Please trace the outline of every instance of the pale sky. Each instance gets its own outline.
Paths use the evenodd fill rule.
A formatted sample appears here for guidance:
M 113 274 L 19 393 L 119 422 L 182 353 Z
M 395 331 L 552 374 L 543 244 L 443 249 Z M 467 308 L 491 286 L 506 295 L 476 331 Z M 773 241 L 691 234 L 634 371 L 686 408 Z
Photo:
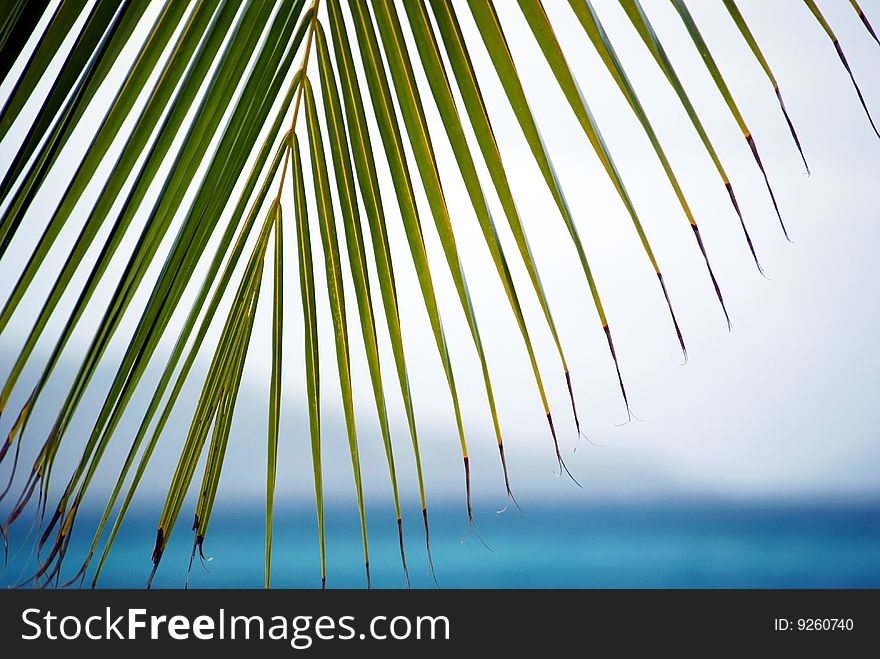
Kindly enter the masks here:
M 636 421 L 627 423 L 608 351 L 573 247 L 508 105 L 464 2 L 455 3 L 572 372 L 581 423 L 592 444 L 577 438 L 558 357 L 494 192 L 487 194 L 514 276 L 548 391 L 563 456 L 584 490 L 552 475 L 556 465 L 551 440 L 523 346 L 425 84 L 421 86 L 459 246 L 493 377 L 513 489 L 522 503 L 602 497 L 680 496 L 875 496 L 880 490 L 880 437 L 875 422 L 880 325 L 875 287 L 878 275 L 877 187 L 880 147 L 830 42 L 801 1 L 740 1 L 740 6 L 776 75 L 813 172 L 807 177 L 770 86 L 721 3 L 688 3 L 755 136 L 794 245 L 784 241 L 758 168 L 669 2 L 642 0 L 728 171 L 769 281 L 757 273 L 722 184 L 680 105 L 616 1 L 593 1 L 654 125 L 698 221 L 733 322 L 729 334 L 690 229 L 639 125 L 564 1 L 546 0 L 546 8 L 637 207 L 664 274 L 691 357 L 685 367 L 658 286 L 623 207 L 557 87 L 515 3 L 498 3 L 504 29 L 587 250 L 609 317 Z M 464 498 L 461 458 L 452 410 L 384 163 L 380 161 L 383 189 L 429 499 Z M 475 497 L 504 506 L 503 483 L 478 363 L 425 202 L 421 203 L 422 220 L 460 395 L 470 452 Z M 262 300 L 218 500 L 264 495 L 271 303 Z M 313 500 L 303 369 L 302 324 L 294 251 L 286 255 L 284 402 L 278 488 L 282 496 Z M 317 228 L 313 223 L 319 313 L 325 473 L 328 499 L 354 503 Z M 367 497 L 387 502 L 388 480 L 351 285 L 346 281 L 357 417 Z M 819 2 L 839 37 L 870 108 L 880 117 L 880 49 L 844 0 Z M 408 505 L 415 505 L 414 465 L 375 279 L 374 309 L 379 316 L 381 357 L 399 476 Z M 191 377 L 191 396 L 177 408 L 143 486 L 148 498 L 164 498 L 200 383 Z M 46 194 L 39 195 L 32 230 L 22 230 L 0 269 L 0 299 L 4 299 L 52 207 Z M 143 385 L 108 457 L 95 491 L 110 484 L 151 391 Z M 26 305 L 0 339 L 0 374 L 7 373 L 38 307 Z M 87 433 L 104 391 L 92 390 L 65 443 L 70 456 Z M 71 378 L 89 334 L 79 331 L 43 409 Z M 46 411 L 33 420 L 25 442 L 36 445 L 53 419 Z M 864 0 L 864 11 L 880 23 L 880 2 Z M 9 407 L 20 405 L 28 387 L 21 386 Z M 143 382 L 153 384 L 161 371 L 154 365 Z M 125 344 L 117 337 L 112 354 L 118 359 Z M 381 154 L 379 134 L 372 126 L 373 147 Z M 0 163 L 13 157 L 4 143 Z M 202 374 L 212 352 L 203 350 Z M 12 412 L 0 420 L 5 434 Z M 50 179 L 64 185 L 64 172 Z

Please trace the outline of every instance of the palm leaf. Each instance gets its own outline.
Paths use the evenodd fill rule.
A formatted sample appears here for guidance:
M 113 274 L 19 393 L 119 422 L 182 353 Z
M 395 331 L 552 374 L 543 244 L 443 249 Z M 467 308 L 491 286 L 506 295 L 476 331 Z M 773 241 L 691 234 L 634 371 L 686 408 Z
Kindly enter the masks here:
M 303 317 L 306 393 L 322 585 L 327 583 L 317 305 L 310 221 L 318 222 L 344 417 L 362 537 L 367 586 L 371 585 L 365 499 L 356 420 L 348 313 L 357 313 L 387 467 L 404 575 L 408 583 L 399 477 L 379 344 L 387 330 L 413 452 L 428 558 L 432 571 L 425 481 L 394 270 L 400 259 L 390 249 L 387 203 L 396 204 L 449 392 L 464 465 L 467 518 L 473 524 L 468 448 L 450 349 L 447 345 L 417 198 L 422 191 L 444 255 L 441 267 L 448 271 L 478 359 L 508 497 L 512 497 L 497 402 L 478 317 L 479 301 L 472 299 L 443 180 L 448 174 L 435 156 L 436 139 L 447 141 L 523 343 L 560 467 L 565 468 L 551 413 L 552 402 L 518 290 L 490 209 L 494 190 L 563 369 L 576 427 L 581 433 L 569 367 L 494 126 L 482 74 L 471 59 L 473 49 L 483 46 L 578 256 L 629 413 L 629 402 L 596 279 L 514 60 L 517 44 L 508 42 L 493 2 L 467 0 L 480 40 L 466 36 L 450 0 L 318 2 L 283 0 L 277 3 L 198 0 L 192 3 L 158 0 L 156 18 L 148 23 L 142 2 L 62 0 L 50 10 L 47 3 L 13 0 L 0 20 L 0 76 L 9 92 L 0 105 L 0 137 L 8 163 L 0 178 L 0 264 L 23 245 L 26 251 L 0 310 L 0 333 L 7 338 L 26 304 L 38 309 L 18 348 L 0 394 L 0 414 L 8 423 L 0 461 L 11 466 L 1 500 L 18 484 L 1 535 L 31 506 L 38 520 L 37 568 L 25 583 L 60 584 L 65 556 L 93 483 L 107 471 L 105 456 L 144 387 L 151 394 L 104 505 L 83 564 L 66 585 L 84 580 L 98 551 L 90 582 L 96 584 L 143 479 L 187 387 L 201 384 L 157 525 L 150 585 L 189 495 L 195 495 L 191 562 L 203 546 L 220 487 L 243 377 L 254 335 L 271 337 L 266 458 L 265 587 L 270 585 L 276 485 L 289 472 L 278 463 L 283 407 L 285 267 L 297 266 Z M 682 351 L 684 343 L 659 266 L 638 212 L 540 0 L 517 2 L 565 100 L 612 183 L 661 286 Z M 671 164 L 673 143 L 663 145 L 604 25 L 589 0 L 569 0 L 573 14 L 638 120 L 694 233 L 720 303 L 725 306 L 684 190 Z M 622 7 L 679 100 L 728 193 L 756 262 L 755 251 L 726 170 L 658 36 L 637 0 L 621 0 Z M 671 0 L 763 174 L 780 222 L 781 215 L 751 132 L 684 0 Z M 78 332 L 91 338 L 42 443 L 26 441 L 35 407 L 49 405 L 46 393 Z M 772 86 L 796 146 L 804 153 L 782 99 L 779 82 L 734 0 L 724 0 L 728 12 Z M 88 416 L 84 442 L 70 465 L 58 458 L 77 415 Z M 835 34 L 813 1 L 804 0 L 835 46 L 854 84 L 855 79 Z M 115 342 L 124 348 L 108 383 L 96 375 Z M 99 119 L 85 145 L 71 139 L 94 111 Z M 271 294 L 271 328 L 257 327 L 260 300 Z M 109 75 L 125 52 L 136 53 L 118 83 Z M 37 195 L 48 197 L 51 209 L 41 225 L 35 220 Z M 294 219 L 296 248 L 283 238 L 285 217 Z M 213 356 L 205 373 L 192 373 L 201 354 Z M 306 180 L 313 186 L 316 215 L 309 218 Z M 385 325 L 379 320 L 371 277 L 377 281 Z M 57 188 L 47 183 L 65 168 L 72 174 Z M 373 150 L 370 122 L 377 126 L 382 149 Z M 424 107 L 432 102 L 441 119 L 435 127 Z M 343 280 L 354 283 L 354 300 L 345 301 Z M 850 1 L 867 29 L 877 38 L 858 3 Z M 159 381 L 149 386 L 145 376 L 155 364 Z M 51 487 L 53 471 L 63 474 L 62 487 Z M 93 394 L 101 403 L 92 411 L 85 403 Z M 289 170 L 293 195 L 283 194 Z M 392 189 L 381 189 L 386 169 Z M 265 264 L 272 243 L 271 276 Z M 110 287 L 106 301 L 95 293 Z

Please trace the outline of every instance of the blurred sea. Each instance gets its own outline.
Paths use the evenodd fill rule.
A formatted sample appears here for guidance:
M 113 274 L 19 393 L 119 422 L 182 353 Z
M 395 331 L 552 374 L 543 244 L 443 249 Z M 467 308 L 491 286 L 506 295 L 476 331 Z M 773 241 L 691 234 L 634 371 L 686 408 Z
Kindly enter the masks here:
M 696 502 L 593 502 L 583 507 L 531 506 L 525 516 L 512 507 L 499 515 L 493 510 L 476 510 L 477 527 L 469 529 L 463 509 L 446 504 L 429 508 L 433 560 L 439 585 L 445 588 L 665 588 L 706 587 L 735 588 L 880 587 L 880 505 L 876 502 L 738 502 L 707 500 Z M 263 587 L 264 518 L 260 504 L 248 509 L 217 508 L 203 547 L 210 560 L 203 565 L 196 556 L 189 578 L 189 587 Z M 309 510 L 277 513 L 273 546 L 272 587 L 319 587 L 320 575 L 314 513 Z M 108 558 L 98 585 L 104 587 L 143 587 L 150 569 L 158 510 L 150 506 L 149 511 L 133 511 Z M 352 508 L 326 508 L 328 587 L 362 588 L 365 584 L 358 518 Z M 390 510 L 368 509 L 370 560 L 374 587 L 404 587 L 394 516 Z M 183 587 L 193 540 L 188 518 L 180 517 L 154 582 L 154 587 Z M 427 563 L 420 510 L 404 511 L 406 550 L 413 587 L 435 587 Z M 25 519 L 10 528 L 10 561 L 0 573 L 0 585 L 10 587 L 28 574 L 34 564 L 32 534 L 28 539 Z M 96 517 L 82 512 L 65 561 L 66 577 L 76 572 L 88 548 Z

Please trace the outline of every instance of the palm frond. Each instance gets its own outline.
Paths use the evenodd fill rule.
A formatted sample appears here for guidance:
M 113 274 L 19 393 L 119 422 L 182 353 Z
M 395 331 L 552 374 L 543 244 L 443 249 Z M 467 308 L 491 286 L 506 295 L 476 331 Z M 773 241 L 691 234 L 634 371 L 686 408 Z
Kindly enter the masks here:
M 392 0 L 237 2 L 232 0 L 156 1 L 151 9 L 130 0 L 57 0 L 51 3 L 14 0 L 0 23 L 0 77 L 9 91 L 0 106 L 0 134 L 6 167 L 0 176 L 0 264 L 25 251 L 0 310 L 0 334 L 13 336 L 25 306 L 37 308 L 0 391 L 0 417 L 8 424 L 0 456 L 9 473 L 0 500 L 15 491 L 1 533 L 30 510 L 38 520 L 37 567 L 26 584 L 96 584 L 150 463 L 190 385 L 200 386 L 157 526 L 150 586 L 179 517 L 194 496 L 192 562 L 203 547 L 218 493 L 244 373 L 254 341 L 270 336 L 266 438 L 265 587 L 270 587 L 277 482 L 288 473 L 278 462 L 285 405 L 281 394 L 287 362 L 285 268 L 297 267 L 304 338 L 304 372 L 322 585 L 327 583 L 319 335 L 317 304 L 329 304 L 337 374 L 361 530 L 367 586 L 370 572 L 367 520 L 352 362 L 357 337 L 349 334 L 348 313 L 357 315 L 387 469 L 404 577 L 408 584 L 400 478 L 405 463 L 397 457 L 388 401 L 400 392 L 418 485 L 428 564 L 432 567 L 425 479 L 395 271 L 402 257 L 391 252 L 389 222 L 398 214 L 448 389 L 463 461 L 467 520 L 474 523 L 467 435 L 434 277 L 448 275 L 478 363 L 507 496 L 513 497 L 491 369 L 457 235 L 437 145 L 447 145 L 522 342 L 559 468 L 566 471 L 537 344 L 545 332 L 552 340 L 565 380 L 576 431 L 582 433 L 568 360 L 527 234 L 534 229 L 521 209 L 491 116 L 499 100 L 484 96 L 488 76 L 471 59 L 476 48 L 484 50 L 581 265 L 629 416 L 629 402 L 599 285 L 516 63 L 517 43 L 509 41 L 491 0 L 466 0 L 477 39 L 464 30 L 452 0 Z M 651 242 L 647 210 L 637 207 L 590 105 L 593 87 L 583 89 L 541 0 L 518 0 L 517 6 L 562 96 L 624 208 L 663 295 L 678 343 L 687 359 L 684 337 Z M 582 39 L 594 49 L 643 132 L 690 227 L 728 324 L 731 320 L 685 189 L 671 162 L 673 143 L 663 144 L 615 41 L 591 0 L 568 0 Z M 620 0 L 620 6 L 678 100 L 727 193 L 756 265 L 759 261 L 728 172 L 652 22 L 637 0 Z M 780 225 L 782 214 L 745 117 L 684 0 L 670 0 L 763 176 Z M 72 576 L 62 569 L 76 523 L 96 478 L 113 483 L 82 565 Z M 722 3 L 774 92 L 792 138 L 806 166 L 804 151 L 765 53 L 734 0 Z M 60 404 L 45 393 L 70 353 L 74 335 L 90 338 Z M 111 475 L 106 455 L 128 412 L 141 419 L 119 471 Z M 522 264 L 544 321 L 530 327 L 511 269 Z M 870 121 L 870 112 L 837 37 L 814 1 L 804 3 L 831 39 Z M 28 428 L 36 410 L 52 406 L 51 429 L 40 442 Z M 491 210 L 497 197 L 516 250 L 506 252 Z M 397 384 L 390 388 L 382 372 L 384 337 L 389 338 Z M 90 419 L 80 449 L 69 441 L 74 417 Z M 443 261 L 429 262 L 425 231 L 439 238 Z M 314 254 L 325 261 L 326 292 L 316 287 Z M 260 327 L 258 308 L 271 295 L 271 326 Z M 40 221 L 35 198 L 50 198 L 50 213 Z M 877 37 L 857 1 L 849 0 L 873 39 Z M 59 457 L 63 444 L 78 452 L 72 464 Z M 321 251 L 313 252 L 311 221 L 316 221 Z M 211 355 L 206 372 L 195 374 L 200 355 Z M 112 377 L 105 383 L 97 372 L 112 361 Z M 134 54 L 126 72 L 114 74 L 127 53 Z M 120 360 L 109 358 L 111 344 L 123 346 Z M 145 409 L 134 403 L 142 390 L 149 396 Z M 423 195 L 433 230 L 424 224 Z M 91 125 L 87 140 L 73 139 Z

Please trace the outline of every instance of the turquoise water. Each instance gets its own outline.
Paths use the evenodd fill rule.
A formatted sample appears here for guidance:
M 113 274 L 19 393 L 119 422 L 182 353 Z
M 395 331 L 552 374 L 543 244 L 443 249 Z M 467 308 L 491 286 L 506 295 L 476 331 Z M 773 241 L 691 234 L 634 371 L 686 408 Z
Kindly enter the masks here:
M 689 587 L 880 587 L 880 505 L 873 503 L 738 503 L 707 501 L 699 503 L 607 503 L 561 508 L 531 506 L 525 516 L 512 508 L 499 515 L 494 511 L 476 510 L 477 530 L 469 529 L 462 509 L 437 506 L 430 512 L 432 555 L 439 585 L 450 588 Z M 250 509 L 216 510 L 203 547 L 211 559 L 203 567 L 196 558 L 189 579 L 189 587 L 263 587 L 264 520 L 259 504 Z M 314 514 L 307 510 L 278 514 L 274 539 L 272 585 L 278 587 L 318 587 L 320 578 Z M 143 587 L 150 569 L 157 510 L 132 514 L 110 555 L 98 585 L 106 587 Z M 326 510 L 328 587 L 363 587 L 365 583 L 359 525 L 353 510 Z M 371 569 L 374 587 L 403 587 L 395 519 L 389 511 L 373 510 L 368 513 Z M 157 587 L 183 587 L 193 538 L 183 517 L 174 531 L 153 585 Z M 427 565 L 420 511 L 405 513 L 407 559 L 413 587 L 434 587 Z M 0 586 L 14 585 L 34 565 L 25 523 L 10 529 L 10 562 L 0 574 Z M 81 565 L 95 521 L 83 512 L 64 564 L 69 576 Z

